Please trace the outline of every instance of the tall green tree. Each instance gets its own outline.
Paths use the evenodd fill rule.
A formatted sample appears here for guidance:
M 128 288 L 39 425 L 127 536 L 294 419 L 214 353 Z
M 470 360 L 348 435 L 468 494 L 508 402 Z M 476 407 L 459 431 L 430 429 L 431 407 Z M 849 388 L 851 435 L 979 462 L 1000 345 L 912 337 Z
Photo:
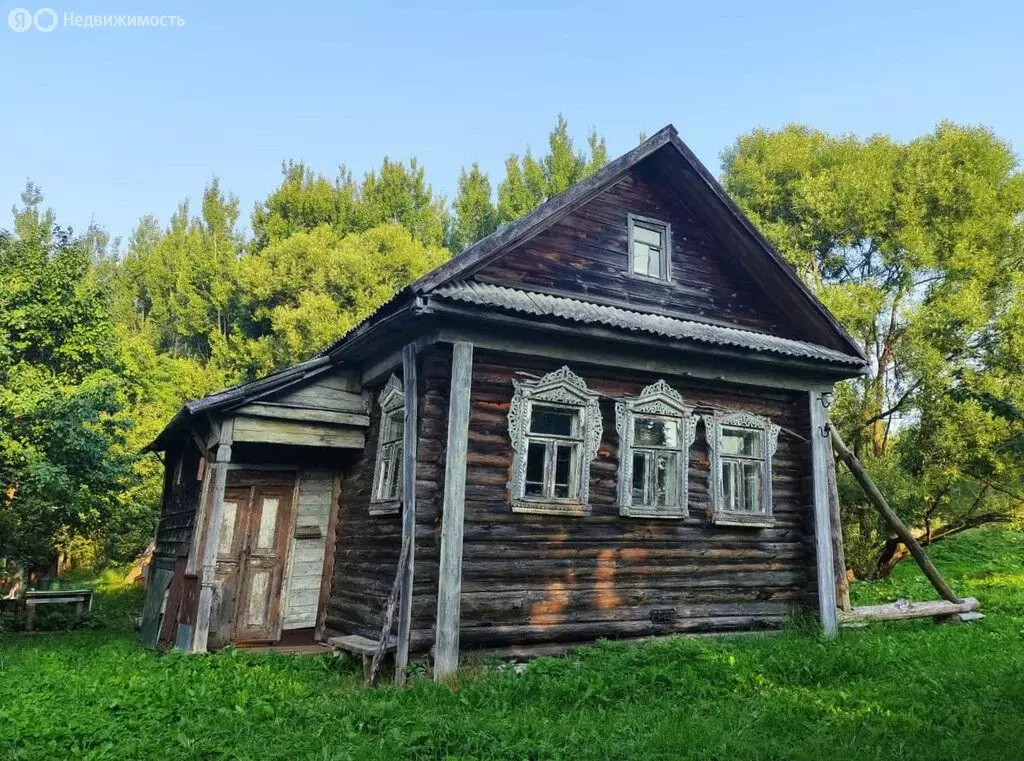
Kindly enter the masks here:
M 364 231 L 383 224 L 394 224 L 402 226 L 417 240 L 427 246 L 443 246 L 446 223 L 445 199 L 435 195 L 425 176 L 425 171 L 413 157 L 408 164 L 385 157 L 379 170 L 367 172 L 360 187 L 356 212 L 357 225 L 355 231 Z
M 192 356 L 207 360 L 224 350 L 235 318 L 236 297 L 235 272 L 243 241 L 236 229 L 239 211 L 238 199 L 222 191 L 215 178 L 203 192 L 200 214 L 193 214 L 188 200 L 180 204 L 166 229 L 161 231 L 153 218 L 143 218 L 133 234 L 125 257 L 119 294 L 118 314 L 151 337 L 157 350 L 180 356 Z
M 107 292 L 92 259 L 96 237 L 75 237 L 69 229 L 57 227 L 53 212 L 42 207 L 43 197 L 38 187 L 29 182 L 22 196 L 23 207 L 14 209 L 13 232 L 0 232 L 0 557 L 13 558 L 30 565 L 49 564 L 58 545 L 74 534 L 102 531 L 105 522 L 122 507 L 130 476 L 130 458 L 122 447 L 129 420 L 123 415 L 122 386 L 114 359 L 114 335 Z
M 456 253 L 463 250 L 496 230 L 499 223 L 498 212 L 492 200 L 492 187 L 488 177 L 475 162 L 469 172 L 462 168 L 460 175 L 457 196 L 453 204 L 454 216 L 450 237 L 449 248 Z
M 251 317 L 244 327 L 244 341 L 237 346 L 250 374 L 262 374 L 309 357 L 347 332 L 407 284 L 445 261 L 449 255 L 446 249 L 421 243 L 404 226 L 387 224 L 341 236 L 327 225 L 292 235 L 271 245 L 258 255 L 241 259 L 239 277 L 245 313 Z
M 1012 493 L 1021 469 L 1005 456 L 1005 443 L 1015 435 L 1013 427 L 973 396 L 981 390 L 1008 401 L 1012 391 L 992 358 L 1017 352 L 1009 333 L 1000 329 L 1024 294 L 1017 274 L 1024 265 L 1021 224 L 1024 207 L 1024 177 L 1010 148 L 988 130 L 943 123 L 932 133 L 903 144 L 883 135 L 869 138 L 837 137 L 796 125 L 777 131 L 758 130 L 740 138 L 724 156 L 724 186 L 868 352 L 872 371 L 866 378 L 841 385 L 835 417 L 860 456 L 892 483 L 893 491 L 910 495 L 904 502 L 905 517 L 928 533 L 940 525 L 952 531 Z M 866 512 L 851 518 L 851 530 L 877 549 L 882 529 Z M 1004 504 L 987 514 L 1005 516 Z M 878 556 L 882 571 L 888 561 Z
M 288 161 L 282 164 L 282 180 L 279 186 L 254 208 L 252 216 L 253 239 L 252 246 L 256 251 L 264 248 L 273 241 L 282 240 L 297 232 L 308 231 L 325 224 L 344 233 L 353 227 L 357 191 L 350 172 L 343 165 L 333 183 L 301 162 Z
M 497 205 L 500 221 L 509 222 L 519 218 L 549 199 L 563 192 L 607 163 L 606 141 L 593 130 L 587 135 L 589 153 L 576 150 L 573 139 L 569 136 L 567 120 L 559 113 L 556 124 L 548 136 L 548 152 L 539 161 L 533 158 L 529 150 L 521 158 L 516 154 L 510 154 L 506 161 L 506 178 L 499 184 Z

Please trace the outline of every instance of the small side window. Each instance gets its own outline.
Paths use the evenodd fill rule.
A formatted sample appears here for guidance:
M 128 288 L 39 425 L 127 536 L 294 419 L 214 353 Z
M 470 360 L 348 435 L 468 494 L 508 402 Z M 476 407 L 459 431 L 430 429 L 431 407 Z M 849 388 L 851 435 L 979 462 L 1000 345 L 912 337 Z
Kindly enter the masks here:
M 671 282 L 671 243 L 670 228 L 667 223 L 631 214 L 628 218 L 629 262 L 629 270 L 632 275 L 664 282 Z
M 743 412 L 705 418 L 712 473 L 711 496 L 713 523 L 725 525 L 743 525 L 769 527 L 774 525 L 772 498 L 772 458 L 776 450 L 779 427 L 766 418 Z
M 402 383 L 393 374 L 379 396 L 380 416 L 377 450 L 370 508 L 370 514 L 385 514 L 398 512 L 401 495 L 403 476 L 404 410 L 404 395 Z

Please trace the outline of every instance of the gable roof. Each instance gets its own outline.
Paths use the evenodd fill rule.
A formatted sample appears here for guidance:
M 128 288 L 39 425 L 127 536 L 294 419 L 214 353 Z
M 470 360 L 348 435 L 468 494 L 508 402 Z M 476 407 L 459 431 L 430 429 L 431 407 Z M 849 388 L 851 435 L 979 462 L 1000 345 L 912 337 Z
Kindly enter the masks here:
M 802 312 L 803 324 L 813 330 L 818 343 L 866 364 L 867 358 L 862 349 L 732 200 L 720 184 L 678 136 L 675 127 L 671 123 L 627 153 L 608 163 L 596 172 L 519 219 L 499 229 L 403 289 L 356 328 L 324 351 L 318 356 L 336 356 L 353 338 L 363 335 L 402 304 L 426 295 L 447 284 L 464 280 L 502 254 L 536 236 L 616 183 L 641 162 L 661 151 L 669 151 L 698 183 L 704 208 L 718 217 L 721 229 L 728 229 L 732 243 L 744 247 L 749 259 L 758 259 L 758 279 L 770 281 L 764 285 L 765 295 L 776 302 L 784 311 Z
M 849 366 L 851 374 L 863 372 L 868 360 L 861 348 L 726 193 L 721 185 L 678 136 L 671 123 L 632 150 L 605 165 L 601 169 L 514 222 L 504 226 L 396 293 L 392 298 L 337 341 L 309 360 L 250 383 L 239 385 L 186 404 L 147 450 L 164 446 L 172 432 L 197 415 L 231 409 L 259 397 L 305 382 L 333 369 L 354 342 L 363 340 L 407 310 L 422 310 L 429 296 L 503 310 L 611 327 L 700 343 Z M 783 311 L 797 311 L 818 341 L 799 341 L 743 329 L 710 324 L 699 319 L 685 320 L 583 301 L 574 298 L 464 282 L 487 263 L 537 235 L 617 183 L 637 165 L 660 152 L 673 160 L 666 177 L 683 174 L 696 185 L 702 211 L 716 218 L 719 232 L 728 236 L 728 245 L 743 248 L 747 266 L 753 267 L 767 297 L 775 300 Z

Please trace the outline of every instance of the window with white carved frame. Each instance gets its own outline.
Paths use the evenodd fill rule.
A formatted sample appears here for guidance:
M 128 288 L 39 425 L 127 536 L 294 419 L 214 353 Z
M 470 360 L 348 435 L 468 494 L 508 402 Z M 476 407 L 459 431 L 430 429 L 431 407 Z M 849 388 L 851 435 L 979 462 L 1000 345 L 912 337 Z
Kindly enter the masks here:
M 616 402 L 616 425 L 619 436 L 619 470 L 618 477 L 620 514 L 629 517 L 684 518 L 688 516 L 688 472 L 689 450 L 695 439 L 698 417 L 683 401 L 682 397 L 662 379 L 643 390 L 639 396 Z
M 713 522 L 722 525 L 741 525 L 769 527 L 774 525 L 772 498 L 772 459 L 776 451 L 779 427 L 766 418 L 744 412 L 738 412 L 705 418 L 712 473 L 711 496 Z
M 380 420 L 378 428 L 378 441 L 370 508 L 371 514 L 382 514 L 398 512 L 400 503 L 403 475 L 404 409 L 404 395 L 402 382 L 393 374 L 380 393 L 378 402 L 380 409 Z
M 509 486 L 513 512 L 575 515 L 589 515 L 589 483 L 590 463 L 596 457 L 602 434 L 602 425 L 597 395 L 590 392 L 584 381 L 566 366 L 535 381 L 513 381 L 515 390 L 508 414 L 509 432 L 513 450 L 513 469 Z

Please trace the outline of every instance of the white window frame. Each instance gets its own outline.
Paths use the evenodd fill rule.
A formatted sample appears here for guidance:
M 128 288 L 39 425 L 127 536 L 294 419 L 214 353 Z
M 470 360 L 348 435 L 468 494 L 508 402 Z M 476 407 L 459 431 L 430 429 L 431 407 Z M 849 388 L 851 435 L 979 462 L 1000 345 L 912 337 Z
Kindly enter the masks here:
M 681 395 L 662 379 L 645 388 L 637 397 L 616 402 L 616 426 L 619 437 L 618 499 L 620 515 L 629 517 L 683 519 L 688 517 L 688 485 L 689 451 L 696 438 L 696 429 L 699 418 L 691 407 L 686 406 Z M 634 440 L 636 417 L 660 419 L 676 424 L 678 428 L 677 448 L 660 448 L 677 453 L 678 463 L 676 477 L 677 504 L 671 505 L 638 505 L 633 503 L 633 462 L 636 448 Z
M 768 418 L 744 412 L 704 416 L 711 467 L 711 491 L 712 522 L 719 525 L 760 527 L 769 528 L 775 525 L 772 496 L 773 489 L 772 472 L 772 460 L 777 448 L 777 441 L 780 428 Z M 759 512 L 749 512 L 732 509 L 727 505 L 724 490 L 724 460 L 751 460 L 756 458 L 723 455 L 723 432 L 729 428 L 759 432 L 762 436 L 762 455 L 756 459 L 761 462 L 761 503 Z
M 584 381 L 567 367 L 563 367 L 535 381 L 520 381 L 513 379 L 514 391 L 508 414 L 509 434 L 513 451 L 512 475 L 508 484 L 512 512 L 580 516 L 590 515 L 589 494 L 590 466 L 597 455 L 603 432 L 598 395 L 589 391 Z M 525 492 L 528 449 L 531 440 L 552 444 L 563 441 L 577 445 L 578 451 L 575 472 L 570 475 L 570 498 L 557 498 L 547 494 L 540 496 L 527 496 Z M 577 415 L 572 437 L 530 434 L 532 411 L 535 405 L 571 411 Z
M 630 213 L 627 218 L 628 274 L 632 277 L 641 279 L 651 283 L 672 284 L 671 251 L 671 225 L 663 221 Z M 644 273 L 635 272 L 634 261 L 634 230 L 635 226 L 660 229 L 662 236 L 661 267 L 662 277 L 654 277 Z
M 369 511 L 371 515 L 395 514 L 400 511 L 402 492 L 404 461 L 404 435 L 393 441 L 385 442 L 382 434 L 387 420 L 395 416 L 403 421 L 402 428 L 404 432 L 404 390 L 402 381 L 392 374 L 379 395 L 380 418 L 377 428 L 377 450 L 373 478 Z M 390 489 L 386 488 L 390 485 L 394 486 Z

